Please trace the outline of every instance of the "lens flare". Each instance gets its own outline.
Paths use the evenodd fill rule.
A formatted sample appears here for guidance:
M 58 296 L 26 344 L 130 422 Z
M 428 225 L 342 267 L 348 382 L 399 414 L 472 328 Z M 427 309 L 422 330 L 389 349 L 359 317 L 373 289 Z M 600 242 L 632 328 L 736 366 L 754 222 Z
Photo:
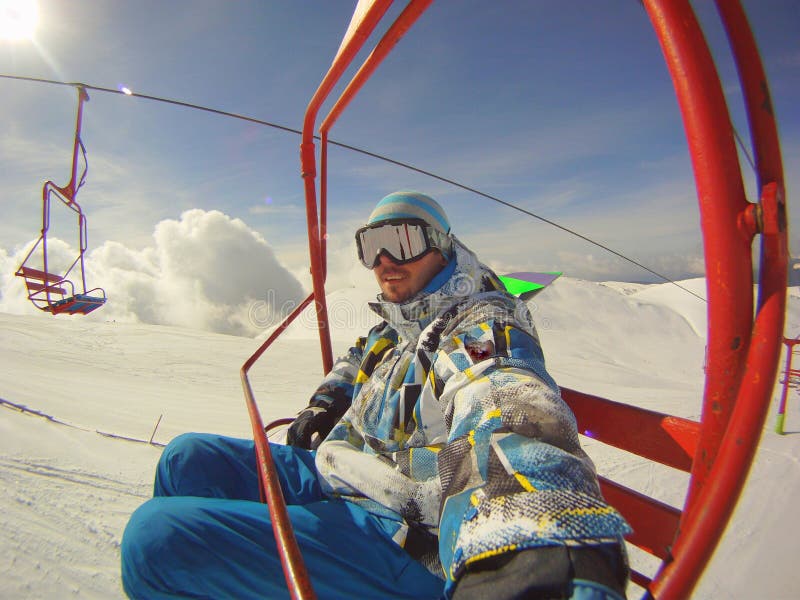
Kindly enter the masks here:
M 37 0 L 0 0 L 0 40 L 15 41 L 32 40 L 39 22 L 39 10 Z

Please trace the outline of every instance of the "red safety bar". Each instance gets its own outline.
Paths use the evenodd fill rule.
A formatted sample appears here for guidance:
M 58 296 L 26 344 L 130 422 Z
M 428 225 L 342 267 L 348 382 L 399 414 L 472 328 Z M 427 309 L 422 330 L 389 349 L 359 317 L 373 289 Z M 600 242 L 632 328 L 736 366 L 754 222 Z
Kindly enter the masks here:
M 756 449 L 774 385 L 783 327 L 788 257 L 784 189 L 777 130 L 762 65 L 745 15 L 737 0 L 719 0 L 717 5 L 737 62 L 751 130 L 760 197 L 756 204 L 746 200 L 728 111 L 711 55 L 688 0 L 644 0 L 671 74 L 684 121 L 696 181 L 704 245 L 708 298 L 708 341 L 705 388 L 701 419 L 697 422 L 623 404 L 564 388 L 561 394 L 574 411 L 581 433 L 645 458 L 690 473 L 690 484 L 682 511 L 603 477 L 599 478 L 605 498 L 620 511 L 635 529 L 628 541 L 664 561 L 653 578 L 634 571 L 631 580 L 646 588 L 646 596 L 676 600 L 689 597 L 723 532 L 742 489 Z M 247 378 L 247 370 L 302 309 L 315 299 L 324 371 L 331 369 L 332 357 L 324 290 L 327 171 L 327 137 L 330 127 L 395 44 L 432 2 L 427 0 L 410 1 L 357 72 L 321 125 L 321 168 L 319 213 L 315 187 L 316 168 L 313 130 L 319 108 L 386 11 L 391 1 L 375 0 L 349 30 L 333 64 L 309 104 L 304 123 L 301 160 L 306 196 L 309 250 L 314 291 L 244 365 L 242 375 L 261 468 L 262 485 L 271 513 L 283 502 L 272 468 L 265 434 Z M 295 598 L 314 597 L 309 583 L 295 580 L 302 561 L 287 520 L 279 524 L 273 515 L 277 542 L 288 556 L 284 563 L 290 591 Z M 762 237 L 758 303 L 753 317 L 751 245 L 756 234 Z
M 775 119 L 766 78 L 749 24 L 739 1 L 721 0 L 716 2 L 739 72 L 752 136 L 760 203 L 746 203 L 730 119 L 712 58 L 688 0 L 644 0 L 673 78 L 685 125 L 696 180 L 704 240 L 708 303 L 708 362 L 702 414 L 702 426 L 680 529 L 672 548 L 672 559 L 665 561 L 648 590 L 657 598 L 679 599 L 688 597 L 715 549 L 739 497 L 755 453 L 767 413 L 776 374 L 785 316 L 788 254 L 783 174 Z M 761 234 L 761 258 L 758 303 L 753 317 L 751 245 L 755 234 Z

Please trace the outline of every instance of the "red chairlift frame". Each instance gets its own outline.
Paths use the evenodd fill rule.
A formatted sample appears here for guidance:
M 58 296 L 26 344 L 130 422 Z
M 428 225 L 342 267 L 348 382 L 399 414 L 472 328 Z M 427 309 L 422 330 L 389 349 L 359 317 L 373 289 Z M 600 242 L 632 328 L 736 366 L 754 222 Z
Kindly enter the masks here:
M 83 86 L 77 86 L 78 102 L 73 150 L 71 176 L 69 181 L 63 188 L 50 181 L 45 182 L 42 192 L 42 228 L 40 237 L 23 260 L 15 275 L 25 279 L 28 292 L 28 299 L 39 309 L 54 315 L 63 313 L 74 314 L 87 314 L 103 305 L 106 299 L 105 291 L 99 287 L 88 290 L 86 284 L 84 256 L 88 245 L 88 234 L 85 214 L 75 199 L 79 189 L 83 185 L 86 169 L 79 178 L 78 171 L 79 153 L 84 151 L 80 135 L 82 126 L 83 108 L 89 97 Z M 79 254 L 62 275 L 50 272 L 48 257 L 48 233 L 50 226 L 50 207 L 54 197 L 76 214 L 79 232 Z M 76 266 L 80 267 L 81 291 L 76 294 L 74 284 L 68 277 Z M 42 268 L 29 267 L 28 264 L 41 244 Z
M 765 74 L 745 13 L 737 0 L 715 0 L 738 68 L 753 143 L 759 199 L 755 204 L 746 199 L 727 106 L 708 46 L 688 0 L 643 0 L 643 4 L 651 20 L 672 77 L 684 123 L 695 177 L 703 232 L 708 300 L 708 349 L 703 408 L 700 422 L 637 408 L 565 388 L 561 395 L 575 412 L 581 433 L 644 457 L 692 473 L 683 511 L 601 477 L 601 486 L 608 501 L 622 512 L 636 530 L 627 540 L 664 561 L 652 580 L 641 573 L 632 573 L 632 580 L 646 589 L 645 597 L 677 599 L 689 597 L 718 543 L 744 485 L 766 417 L 777 370 L 785 315 L 788 256 L 785 191 L 777 130 Z M 249 369 L 280 334 L 311 302 L 315 302 L 324 372 L 333 366 L 324 289 L 326 256 L 327 134 L 336 119 L 400 38 L 429 6 L 432 0 L 411 0 L 363 63 L 320 127 L 320 200 L 316 195 L 316 162 L 313 134 L 318 110 L 391 5 L 392 0 L 374 0 L 342 46 L 306 110 L 301 148 L 301 172 L 304 179 L 313 291 L 244 364 L 241 374 L 256 445 L 263 499 L 267 501 L 292 598 L 315 598 L 291 529 L 263 427 L 248 378 Z M 762 235 L 758 301 L 754 315 L 752 302 L 753 274 L 751 252 L 754 237 Z

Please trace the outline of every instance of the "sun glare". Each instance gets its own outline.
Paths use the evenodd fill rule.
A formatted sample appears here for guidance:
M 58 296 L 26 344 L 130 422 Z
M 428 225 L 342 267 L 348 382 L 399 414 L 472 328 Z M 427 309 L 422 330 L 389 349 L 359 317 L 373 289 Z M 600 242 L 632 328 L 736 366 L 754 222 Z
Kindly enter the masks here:
M 0 40 L 18 41 L 32 39 L 39 21 L 38 0 L 0 0 Z

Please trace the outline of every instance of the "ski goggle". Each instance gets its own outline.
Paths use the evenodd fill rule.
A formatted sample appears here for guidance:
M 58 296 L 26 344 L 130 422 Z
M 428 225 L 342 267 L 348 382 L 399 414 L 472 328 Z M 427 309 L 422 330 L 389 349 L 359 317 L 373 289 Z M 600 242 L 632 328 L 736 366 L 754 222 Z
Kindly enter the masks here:
M 366 268 L 373 269 L 377 263 L 380 254 L 385 252 L 396 264 L 404 264 L 418 259 L 433 249 L 438 249 L 448 258 L 450 253 L 451 243 L 448 235 L 430 226 L 422 220 L 401 219 L 403 220 L 386 220 L 360 228 L 356 233 L 356 241 L 359 259 Z

